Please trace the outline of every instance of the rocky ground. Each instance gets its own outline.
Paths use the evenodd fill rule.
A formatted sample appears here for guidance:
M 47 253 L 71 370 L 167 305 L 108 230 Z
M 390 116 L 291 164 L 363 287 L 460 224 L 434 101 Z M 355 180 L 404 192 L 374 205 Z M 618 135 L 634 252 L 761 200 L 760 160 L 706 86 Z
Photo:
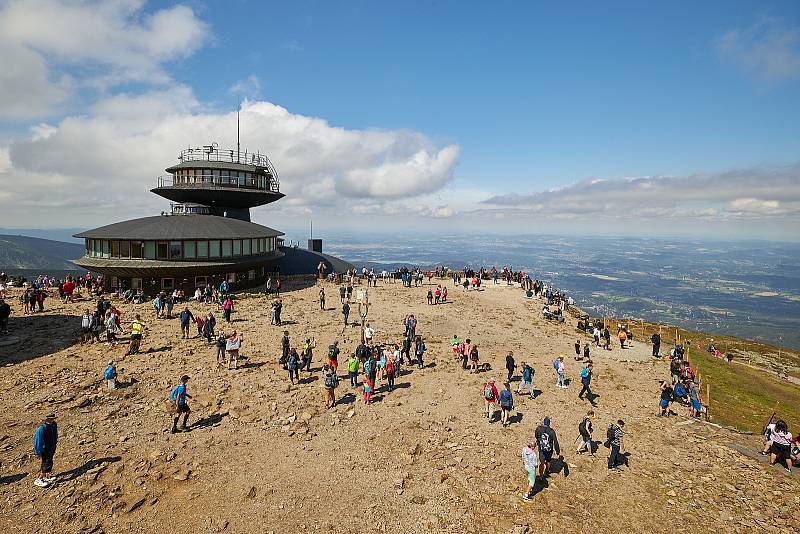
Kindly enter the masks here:
M 630 467 L 608 473 L 602 444 L 596 457 L 575 454 L 578 421 L 591 406 L 577 398 L 580 364 L 574 360 L 575 324 L 560 325 L 541 319 L 540 303 L 527 301 L 519 287 L 491 286 L 468 292 L 451 288 L 450 304 L 426 306 L 426 289 L 389 284 L 372 289 L 369 322 L 376 330 L 376 342 L 401 342 L 403 315 L 414 312 L 428 347 L 427 369 L 406 369 L 393 393 L 379 392 L 376 403 L 365 407 L 343 379 L 337 391 L 339 405 L 325 411 L 317 372 L 292 388 L 277 361 L 281 328 L 269 326 L 269 301 L 263 296 L 240 296 L 232 327 L 244 333 L 244 367 L 237 371 L 216 370 L 213 351 L 200 339 L 181 340 L 178 320 L 154 320 L 149 303 L 135 307 L 149 323 L 142 354 L 124 358 L 125 346 L 78 344 L 80 304 L 65 305 L 49 300 L 47 313 L 23 319 L 19 303 L 14 301 L 13 342 L 0 346 L 0 386 L 4 405 L 0 420 L 0 532 L 515 532 L 777 532 L 800 527 L 798 480 L 732 449 L 731 444 L 757 451 L 761 439 L 690 421 L 682 406 L 678 418 L 655 418 L 659 380 L 668 377 L 667 364 L 647 357 L 649 345 L 607 353 L 595 348 L 596 439 L 603 442 L 607 423 L 624 418 Z M 342 328 L 335 286 L 327 285 L 329 311 L 319 311 L 316 287 L 299 288 L 285 294 L 283 316 L 294 345 L 314 335 L 319 341 L 315 357 L 315 370 L 336 338 L 347 355 L 359 342 L 359 327 Z M 517 395 L 514 423 L 506 429 L 482 415 L 482 384 L 489 376 L 501 380 L 506 351 L 535 366 L 534 385 L 543 393 L 534 400 Z M 527 483 L 520 459 L 520 449 L 546 414 L 559 436 L 567 468 L 553 475 L 531 504 L 519 499 Z M 39 417 L 56 411 L 61 438 L 55 461 L 58 483 L 45 490 L 32 486 L 38 465 L 32 454 L 32 436 Z M 183 372 L 191 375 L 192 432 L 172 435 L 166 406 L 170 389 Z M 452 359 L 449 341 L 453 334 L 474 339 L 492 370 L 471 376 Z M 557 389 L 551 362 L 557 353 L 567 354 L 567 375 L 574 381 L 567 390 Z M 109 392 L 101 381 L 102 369 L 113 358 L 127 387 Z M 134 305 L 123 305 L 123 323 L 132 320 Z M 191 305 L 194 312 L 211 310 L 211 305 Z

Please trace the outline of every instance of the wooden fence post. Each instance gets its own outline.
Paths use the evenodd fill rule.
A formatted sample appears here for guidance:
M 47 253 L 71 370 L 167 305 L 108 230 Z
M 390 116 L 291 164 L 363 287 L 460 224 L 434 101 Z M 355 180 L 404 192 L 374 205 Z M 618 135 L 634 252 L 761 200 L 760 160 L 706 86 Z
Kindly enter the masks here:
M 710 422 L 710 413 L 709 413 L 711 401 L 710 388 L 710 383 L 706 382 L 706 393 L 707 397 L 706 402 L 706 420 Z

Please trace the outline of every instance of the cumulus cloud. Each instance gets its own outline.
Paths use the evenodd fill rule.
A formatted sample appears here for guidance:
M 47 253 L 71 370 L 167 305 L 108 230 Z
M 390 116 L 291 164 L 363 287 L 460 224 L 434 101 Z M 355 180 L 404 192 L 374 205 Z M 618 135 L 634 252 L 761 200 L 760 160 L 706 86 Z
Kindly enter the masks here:
M 524 213 L 554 213 L 567 217 L 602 216 L 608 218 L 708 218 L 725 219 L 759 217 L 783 217 L 800 215 L 800 163 L 789 166 L 747 169 L 728 172 L 680 176 L 645 177 L 612 179 L 589 179 L 556 189 L 535 193 L 497 195 L 482 202 L 484 209 L 505 211 L 511 209 Z
M 59 105 L 80 89 L 91 88 L 104 90 L 126 82 L 153 84 L 167 84 L 172 81 L 164 67 L 167 62 L 188 56 L 208 40 L 208 26 L 187 6 L 179 5 L 143 14 L 144 0 L 9 0 L 0 7 L 0 55 L 4 60 L 0 75 L 0 118 L 19 119 L 47 116 L 57 111 Z
M 216 140 L 221 148 L 236 145 L 236 111 L 221 113 L 199 105 L 188 88 L 179 87 L 137 95 L 121 94 L 95 103 L 89 115 L 68 117 L 55 124 L 41 124 L 32 128 L 29 136 L 9 143 L 6 179 L 25 186 L 11 188 L 12 202 L 0 217 L 1 225 L 14 225 L 14 219 L 38 207 L 58 208 L 41 214 L 52 225 L 81 226 L 158 212 L 166 207 L 166 201 L 147 192 L 166 167 L 176 162 L 177 153 L 185 147 L 198 147 Z M 267 209 L 296 217 L 320 210 L 338 214 L 356 212 L 371 206 L 388 213 L 400 213 L 399 201 L 435 192 L 451 180 L 458 153 L 457 145 L 439 146 L 422 134 L 401 130 L 352 130 L 335 127 L 323 119 L 296 114 L 266 101 L 244 101 L 241 112 L 241 145 L 268 154 L 277 168 L 286 198 Z M 440 217 L 450 214 L 448 206 L 433 199 L 430 206 L 417 202 L 405 204 L 421 215 Z M 58 190 L 58 195 L 41 195 L 42 191 Z
M 718 48 L 723 57 L 736 61 L 748 70 L 765 79 L 776 80 L 794 77 L 800 74 L 800 27 L 787 27 L 775 19 L 769 18 L 760 21 L 747 28 L 730 30 L 721 37 L 718 43 Z

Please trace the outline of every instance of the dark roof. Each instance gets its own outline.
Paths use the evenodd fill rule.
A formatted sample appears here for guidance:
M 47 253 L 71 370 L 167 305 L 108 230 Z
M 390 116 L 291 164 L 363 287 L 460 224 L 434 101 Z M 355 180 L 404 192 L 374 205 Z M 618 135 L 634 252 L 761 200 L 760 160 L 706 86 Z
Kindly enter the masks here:
M 328 269 L 325 274 L 330 274 L 332 269 L 339 274 L 355 268 L 352 264 L 336 257 L 326 254 L 310 251 L 305 249 L 289 247 L 281 247 L 278 249 L 286 255 L 277 260 L 276 264 L 280 269 L 281 274 L 289 275 L 302 274 L 316 274 L 318 265 L 320 261 L 325 261 Z
M 209 215 L 179 215 L 177 216 L 157 216 L 140 218 L 116 223 L 83 232 L 74 236 L 78 238 L 122 239 L 131 240 L 170 240 L 193 239 L 227 239 L 273 237 L 285 235 L 283 233 L 268 227 L 254 223 L 232 218 Z

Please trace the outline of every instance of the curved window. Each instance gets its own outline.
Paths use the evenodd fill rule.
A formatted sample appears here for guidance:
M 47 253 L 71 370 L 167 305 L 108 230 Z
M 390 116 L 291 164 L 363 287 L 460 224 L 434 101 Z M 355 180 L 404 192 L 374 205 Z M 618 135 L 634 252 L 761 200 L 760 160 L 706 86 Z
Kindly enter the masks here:
M 209 243 L 209 257 L 216 258 L 220 257 L 220 240 L 210 240 Z
M 242 241 L 242 255 L 247 256 L 251 255 L 251 241 L 250 239 L 246 239 Z
M 238 256 L 242 255 L 242 241 L 240 240 L 233 240 L 233 256 Z
M 183 250 L 185 259 L 192 259 L 196 258 L 196 241 L 184 241 L 183 245 L 185 246 Z
M 230 240 L 222 240 L 222 257 L 231 257 L 232 255 L 232 241 Z

